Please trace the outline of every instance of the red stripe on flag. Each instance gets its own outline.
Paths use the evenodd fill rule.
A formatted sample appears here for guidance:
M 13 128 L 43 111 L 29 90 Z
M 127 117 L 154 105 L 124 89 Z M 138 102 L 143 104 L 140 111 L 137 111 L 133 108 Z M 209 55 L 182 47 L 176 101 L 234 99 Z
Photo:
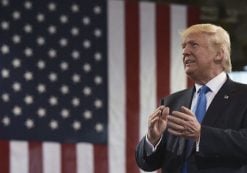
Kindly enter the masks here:
M 188 6 L 187 9 L 187 25 L 190 26 L 192 25 L 200 22 L 200 9 L 198 7 L 192 6 Z
M 95 144 L 94 147 L 94 172 L 97 173 L 109 173 L 109 169 L 108 166 L 109 165 L 108 160 L 108 150 L 107 146 L 102 144 L 103 145 L 99 144 Z
M 76 161 L 76 149 L 75 144 L 61 144 L 61 173 L 77 173 L 76 168 L 77 168 Z
M 125 18 L 126 46 L 126 97 L 126 141 L 127 145 L 126 146 L 126 169 L 128 172 L 135 173 L 139 172 L 139 171 L 135 163 L 135 148 L 137 143 L 139 139 L 139 115 L 140 111 L 139 82 L 139 74 L 140 70 L 139 63 L 139 55 L 140 57 L 139 46 L 139 4 L 136 2 L 132 3 L 127 1 L 125 5 Z
M 170 53 L 171 55 L 170 46 L 170 6 L 162 5 L 156 5 L 156 48 L 157 52 L 156 56 L 157 60 L 156 68 L 157 76 L 157 103 L 159 104 L 161 98 L 169 94 L 170 90 Z
M 171 50 L 170 43 L 170 6 L 164 5 L 160 5 L 156 4 L 156 61 L 157 91 L 157 100 L 156 102 L 159 106 L 161 98 L 169 94 L 170 92 L 170 59 L 171 53 L 170 48 Z M 161 169 L 160 168 L 157 172 L 157 173 L 161 173 Z
M 37 142 L 31 141 L 33 142 L 29 142 L 28 144 L 29 150 L 28 148 L 29 154 L 29 172 L 32 173 L 32 172 L 39 173 L 43 173 L 43 163 L 42 148 L 42 144 L 41 142 Z
M 10 153 L 9 142 L 1 140 L 0 143 L 0 167 L 1 173 L 9 173 L 10 171 L 9 167 L 10 163 L 9 164 L 10 157 Z

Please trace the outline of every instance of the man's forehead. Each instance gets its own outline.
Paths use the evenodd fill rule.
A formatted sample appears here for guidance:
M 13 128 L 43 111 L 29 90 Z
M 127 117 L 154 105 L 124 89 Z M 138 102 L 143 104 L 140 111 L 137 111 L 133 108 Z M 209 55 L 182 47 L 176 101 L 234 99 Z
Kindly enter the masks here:
M 201 33 L 191 33 L 189 34 L 185 37 L 184 38 L 182 41 L 183 42 L 188 42 L 203 41 L 207 39 L 205 38 L 207 38 L 205 34 Z

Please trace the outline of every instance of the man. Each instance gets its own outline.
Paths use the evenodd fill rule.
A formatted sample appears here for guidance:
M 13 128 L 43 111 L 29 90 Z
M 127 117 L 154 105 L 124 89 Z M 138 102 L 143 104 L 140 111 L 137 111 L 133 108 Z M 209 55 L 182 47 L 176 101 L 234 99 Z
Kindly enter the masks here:
M 227 74 L 231 71 L 230 48 L 230 39 L 228 34 L 222 27 L 211 24 L 198 24 L 190 27 L 181 33 L 183 53 L 183 60 L 185 72 L 195 83 L 194 88 L 183 90 L 166 97 L 161 101 L 162 105 L 155 110 L 149 117 L 147 134 L 140 142 L 137 146 L 136 153 L 136 161 L 139 167 L 146 171 L 153 171 L 161 168 L 163 173 L 247 173 L 247 85 L 242 84 L 232 81 Z M 201 92 L 202 88 L 206 88 L 206 92 Z

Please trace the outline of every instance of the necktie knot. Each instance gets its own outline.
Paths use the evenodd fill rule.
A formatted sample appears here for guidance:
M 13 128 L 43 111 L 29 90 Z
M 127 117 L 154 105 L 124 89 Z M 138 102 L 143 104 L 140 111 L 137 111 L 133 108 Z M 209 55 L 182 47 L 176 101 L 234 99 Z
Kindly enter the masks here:
M 210 88 L 208 86 L 204 85 L 198 90 L 199 94 L 205 94 L 210 91 Z

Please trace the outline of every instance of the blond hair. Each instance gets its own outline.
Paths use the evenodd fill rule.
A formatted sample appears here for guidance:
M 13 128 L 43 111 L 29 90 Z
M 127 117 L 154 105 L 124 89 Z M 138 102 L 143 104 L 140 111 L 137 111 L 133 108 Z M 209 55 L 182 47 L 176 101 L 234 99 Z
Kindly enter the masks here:
M 230 38 L 228 32 L 221 27 L 213 24 L 197 24 L 191 26 L 182 32 L 181 35 L 182 39 L 186 38 L 189 34 L 194 33 L 203 33 L 207 35 L 208 35 L 209 41 L 212 45 L 214 47 L 218 50 L 223 50 L 224 54 L 224 58 L 222 62 L 222 66 L 223 66 L 225 72 L 231 72 L 232 67 L 230 55 L 231 53 L 231 47 Z

